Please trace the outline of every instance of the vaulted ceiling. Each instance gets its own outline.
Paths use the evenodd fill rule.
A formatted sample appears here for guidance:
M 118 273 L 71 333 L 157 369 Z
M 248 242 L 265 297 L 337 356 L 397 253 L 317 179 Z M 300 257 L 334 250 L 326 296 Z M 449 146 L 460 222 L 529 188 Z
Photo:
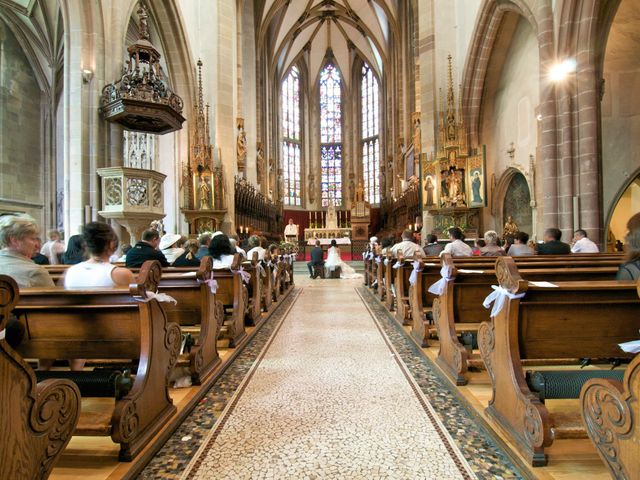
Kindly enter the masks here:
M 340 70 L 348 73 L 350 60 L 349 49 L 354 49 L 381 77 L 387 63 L 391 37 L 397 29 L 398 0 L 261 0 L 258 11 L 260 20 L 258 44 L 259 48 L 269 48 L 270 69 L 282 77 L 299 57 L 304 50 L 308 50 L 308 71 L 312 79 L 316 79 L 323 65 L 327 50 L 331 50 Z M 345 74 L 344 80 L 349 81 Z
M 21 45 L 35 72 L 41 89 L 48 92 L 54 84 L 56 76 L 60 76 L 64 58 L 63 41 L 63 24 L 58 5 L 57 0 L 0 0 L 0 16 L 12 30 Z

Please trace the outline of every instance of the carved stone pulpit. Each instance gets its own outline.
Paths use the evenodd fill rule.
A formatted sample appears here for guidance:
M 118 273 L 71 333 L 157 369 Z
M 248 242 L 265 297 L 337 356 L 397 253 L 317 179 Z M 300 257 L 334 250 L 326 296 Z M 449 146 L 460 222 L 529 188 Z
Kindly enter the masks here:
M 109 167 L 96 170 L 102 181 L 102 210 L 98 212 L 102 217 L 115 220 L 129 232 L 132 245 L 140 239 L 143 231 L 148 228 L 152 221 L 161 219 L 165 217 L 163 198 L 163 183 L 166 175 L 153 170 L 124 167 Z

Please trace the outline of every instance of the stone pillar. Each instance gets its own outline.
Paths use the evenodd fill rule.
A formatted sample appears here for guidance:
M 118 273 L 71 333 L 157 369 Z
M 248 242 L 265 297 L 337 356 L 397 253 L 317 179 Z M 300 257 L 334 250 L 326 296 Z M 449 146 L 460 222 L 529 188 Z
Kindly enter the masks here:
M 235 0 L 218 0 L 213 8 L 217 9 L 215 48 L 216 65 L 213 95 L 213 113 L 215 128 L 215 144 L 218 149 L 216 153 L 217 161 L 222 164 L 225 182 L 225 201 L 228 210 L 221 227 L 226 233 L 233 233 L 235 229 L 234 220 L 235 213 L 234 196 L 234 177 L 237 173 L 236 156 L 236 125 L 235 121 L 237 116 L 237 69 L 232 67 L 237 63 L 236 4 Z

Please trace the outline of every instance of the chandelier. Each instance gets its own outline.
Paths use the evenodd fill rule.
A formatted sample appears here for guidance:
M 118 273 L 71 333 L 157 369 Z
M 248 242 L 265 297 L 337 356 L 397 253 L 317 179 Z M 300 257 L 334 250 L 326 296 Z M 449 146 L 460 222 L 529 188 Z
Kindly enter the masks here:
M 121 78 L 103 87 L 100 111 L 106 120 L 117 123 L 130 130 L 159 134 L 164 134 L 181 129 L 185 118 L 181 115 L 183 108 L 183 100 L 171 90 L 160 64 L 161 55 L 150 41 L 147 8 L 141 3 L 137 12 L 140 20 L 140 39 L 128 47 L 129 59 L 125 62 Z

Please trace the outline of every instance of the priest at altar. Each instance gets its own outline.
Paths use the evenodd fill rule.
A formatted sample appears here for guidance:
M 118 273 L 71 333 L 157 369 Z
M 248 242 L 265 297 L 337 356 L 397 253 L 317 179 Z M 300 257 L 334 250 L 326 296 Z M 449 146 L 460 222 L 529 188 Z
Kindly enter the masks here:
M 294 224 L 293 218 L 290 218 L 288 223 L 285 228 L 284 233 L 284 237 L 287 242 L 294 243 L 298 241 L 298 236 L 299 232 L 298 225 Z

